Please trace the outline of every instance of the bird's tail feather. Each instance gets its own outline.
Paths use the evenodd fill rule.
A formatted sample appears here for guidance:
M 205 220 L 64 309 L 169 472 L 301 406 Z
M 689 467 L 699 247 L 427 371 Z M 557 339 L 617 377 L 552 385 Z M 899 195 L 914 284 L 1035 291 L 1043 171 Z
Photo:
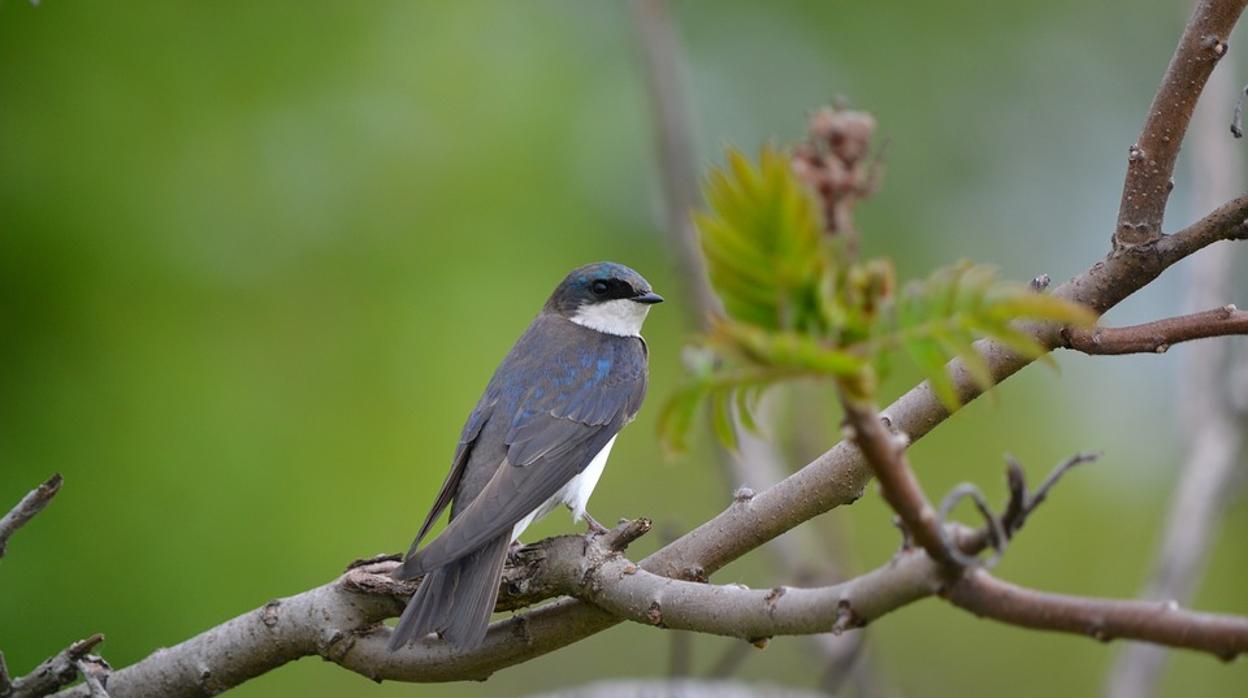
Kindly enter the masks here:
M 471 553 L 426 574 L 396 625 L 388 646 L 393 651 L 431 632 L 438 632 L 456 648 L 462 650 L 476 647 L 483 641 L 497 598 L 502 570 L 511 536 L 509 530 Z

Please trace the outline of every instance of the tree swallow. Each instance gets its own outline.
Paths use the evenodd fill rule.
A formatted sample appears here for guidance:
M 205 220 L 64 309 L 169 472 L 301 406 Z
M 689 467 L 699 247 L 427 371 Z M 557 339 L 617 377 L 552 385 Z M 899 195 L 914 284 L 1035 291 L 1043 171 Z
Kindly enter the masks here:
M 433 631 L 460 649 L 475 647 L 483 641 L 497 597 L 501 574 L 510 544 L 533 522 L 565 503 L 576 522 L 585 519 L 593 532 L 603 529 L 586 511 L 587 502 L 600 477 L 617 434 L 637 414 L 647 388 L 647 347 L 639 333 L 650 306 L 663 300 L 640 274 L 625 266 L 604 261 L 575 269 L 558 285 L 539 314 L 499 365 L 463 428 L 449 473 L 402 565 L 391 574 L 400 580 L 425 576 L 394 629 L 388 648 L 395 650 Z M 451 520 L 441 534 L 422 548 L 417 547 L 449 504 Z

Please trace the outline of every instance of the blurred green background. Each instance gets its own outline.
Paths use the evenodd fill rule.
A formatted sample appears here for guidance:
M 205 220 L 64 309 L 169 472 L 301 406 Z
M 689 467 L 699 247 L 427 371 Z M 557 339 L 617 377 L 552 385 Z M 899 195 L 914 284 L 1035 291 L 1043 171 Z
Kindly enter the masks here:
M 0 508 L 57 470 L 67 484 L 51 508 L 15 537 L 0 567 L 0 646 L 19 675 L 73 639 L 104 631 L 103 655 L 119 667 L 274 598 L 329 581 L 355 556 L 405 549 L 444 474 L 458 430 L 491 371 L 565 271 L 584 262 L 611 258 L 639 268 L 669 300 L 647 323 L 653 358 L 651 400 L 618 446 L 591 509 L 602 520 L 643 513 L 680 532 L 723 508 L 729 492 L 707 442 L 682 462 L 664 461 L 652 435 L 658 405 L 679 378 L 685 301 L 663 234 L 648 109 L 628 10 L 619 2 L 100 3 L 0 0 Z M 868 253 L 893 255 L 905 277 L 965 257 L 998 264 L 1011 278 L 1070 277 L 1106 251 L 1127 153 L 1183 22 L 1182 2 L 687 2 L 676 5 L 702 166 L 717 162 L 726 143 L 747 148 L 800 136 L 806 111 L 841 93 L 877 115 L 888 146 L 885 187 L 859 214 Z M 972 479 L 999 499 L 1003 452 L 1016 453 L 1035 477 L 1075 450 L 1104 450 L 1104 460 L 1071 476 L 1011 549 L 998 571 L 1009 580 L 1058 591 L 1134 596 L 1142 583 L 1183 450 L 1172 405 L 1177 348 L 1165 356 L 1102 360 L 1062 354 L 1058 373 L 1034 366 L 918 444 L 912 454 L 930 493 Z M 998 626 L 930 599 L 880 620 L 868 630 L 873 666 L 880 680 L 903 695 L 1093 695 L 1119 646 Z M 665 675 L 669 635 L 628 624 L 475 685 L 376 685 L 326 662 L 308 658 L 242 686 L 240 696 L 343 695 L 508 696 L 605 677 Z M 1197 606 L 1248 614 L 1248 514 L 1241 499 L 1228 518 Z M 857 570 L 888 560 L 898 541 L 875 491 L 858 504 L 823 517 Z M 1167 695 L 1227 695 L 1248 684 L 1248 666 L 1180 653 L 1164 680 Z M 823 668 L 802 639 L 780 638 L 745 661 L 742 676 L 812 687 Z M 1108 318 L 1115 324 L 1176 312 L 1183 273 L 1172 271 Z M 761 550 L 716 576 L 716 582 L 777 583 Z M 699 637 L 695 665 L 704 671 L 732 641 Z M 1181 167 L 1170 227 L 1193 218 Z M 570 530 L 556 514 L 529 536 Z M 823 413 L 824 443 L 836 440 L 835 414 Z M 899 375 L 888 397 L 909 386 Z

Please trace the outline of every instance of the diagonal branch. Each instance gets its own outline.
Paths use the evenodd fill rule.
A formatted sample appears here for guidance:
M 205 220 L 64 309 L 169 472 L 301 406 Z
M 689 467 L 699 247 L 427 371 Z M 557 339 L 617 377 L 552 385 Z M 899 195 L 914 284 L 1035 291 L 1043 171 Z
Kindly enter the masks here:
M 1227 305 L 1220 308 L 1128 327 L 1114 328 L 1095 328 L 1090 330 L 1067 328 L 1062 333 L 1063 347 L 1073 349 L 1091 355 L 1115 355 L 1137 353 L 1165 353 L 1173 344 L 1205 338 L 1248 334 L 1248 311 L 1241 311 L 1233 305 Z
M 945 540 L 942 522 L 921 488 L 905 454 L 908 442 L 904 434 L 891 434 L 875 408 L 842 396 L 848 436 L 861 452 L 879 483 L 882 495 L 899 517 L 905 530 L 931 558 L 955 571 L 965 562 L 950 544 Z
M 1113 244 L 1116 251 L 1153 242 L 1161 237 L 1162 224 L 1178 153 L 1199 96 L 1215 65 L 1227 53 L 1229 36 L 1248 0 L 1199 0 L 1169 64 L 1138 139 L 1130 148 L 1126 176 Z
M 54 474 L 53 476 L 30 492 L 10 511 L 0 519 L 0 559 L 4 556 L 8 540 L 18 529 L 27 523 L 47 506 L 55 495 L 59 492 L 63 482 L 61 474 Z

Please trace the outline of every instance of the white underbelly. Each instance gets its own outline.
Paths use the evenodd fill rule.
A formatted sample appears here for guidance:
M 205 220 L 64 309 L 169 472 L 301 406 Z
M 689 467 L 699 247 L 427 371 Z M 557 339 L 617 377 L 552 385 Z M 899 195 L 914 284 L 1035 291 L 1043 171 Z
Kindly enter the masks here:
M 568 483 L 545 502 L 513 526 L 512 541 L 516 540 L 531 523 L 544 517 L 561 504 L 567 505 L 572 512 L 574 522 L 578 522 L 584 517 L 588 501 L 602 474 L 616 437 L 612 437 L 582 472 L 572 478 Z

